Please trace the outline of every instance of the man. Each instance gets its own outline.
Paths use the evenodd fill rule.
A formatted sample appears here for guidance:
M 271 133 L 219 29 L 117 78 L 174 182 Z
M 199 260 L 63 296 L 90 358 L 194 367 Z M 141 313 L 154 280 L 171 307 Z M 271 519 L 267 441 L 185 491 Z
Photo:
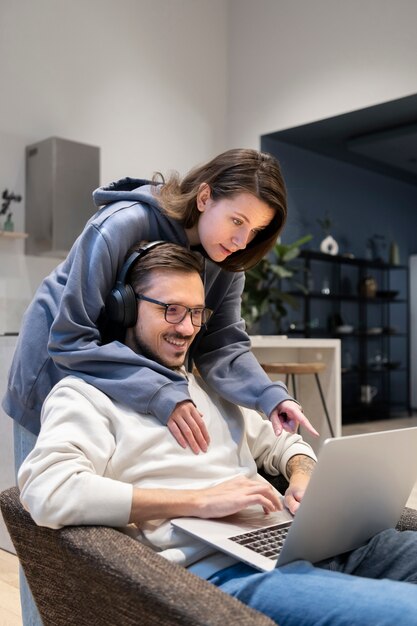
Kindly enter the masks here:
M 178 516 L 219 517 L 234 513 L 252 505 L 260 505 L 266 514 L 283 506 L 277 491 L 257 475 L 257 465 L 272 474 L 283 473 L 290 482 L 283 503 L 295 514 L 306 488 L 314 463 L 314 453 L 298 434 L 285 433 L 275 438 L 271 424 L 254 412 L 239 408 L 217 397 L 200 381 L 182 369 L 189 346 L 202 325 L 209 322 L 210 311 L 205 308 L 200 257 L 181 247 L 167 243 L 149 250 L 134 265 L 128 276 L 137 305 L 137 320 L 126 331 L 125 342 L 132 350 L 154 360 L 157 368 L 174 368 L 182 371 L 194 403 L 203 414 L 211 440 L 207 453 L 195 456 L 189 448 L 179 448 L 171 433 L 151 415 L 138 414 L 122 404 L 118 404 L 81 379 L 69 377 L 59 382 L 46 399 L 42 416 L 42 428 L 35 448 L 22 465 L 19 475 L 22 502 L 38 524 L 56 528 L 66 525 L 95 524 L 130 527 L 129 531 L 169 559 L 189 569 L 282 624 L 390 624 L 415 625 L 417 591 L 410 583 L 417 580 L 417 544 L 414 533 L 384 532 L 374 538 L 364 547 L 316 567 L 307 562 L 299 561 L 267 573 L 259 573 L 172 527 L 169 520 Z M 373 580 L 365 577 L 390 578 L 397 580 Z

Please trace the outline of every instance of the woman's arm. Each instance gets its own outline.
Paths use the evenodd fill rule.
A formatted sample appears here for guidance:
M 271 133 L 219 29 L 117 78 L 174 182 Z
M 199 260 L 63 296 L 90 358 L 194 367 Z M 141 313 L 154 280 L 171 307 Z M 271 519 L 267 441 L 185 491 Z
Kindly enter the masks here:
M 252 352 L 250 340 L 245 328 L 245 323 L 241 316 L 241 296 L 244 284 L 244 273 L 233 274 L 221 272 L 207 295 L 207 306 L 212 307 L 215 302 L 215 312 L 210 321 L 207 331 L 200 337 L 193 354 L 197 366 L 203 378 L 220 395 L 230 401 L 240 405 L 262 411 L 268 416 L 279 403 L 285 400 L 292 399 L 283 383 L 271 381 L 259 364 Z
M 298 403 L 293 400 L 282 381 L 272 382 L 260 365 L 251 350 L 250 338 L 247 334 L 244 322 L 241 317 L 241 299 L 244 283 L 244 273 L 231 274 L 223 272 L 214 283 L 208 294 L 207 304 L 216 310 L 211 319 L 206 333 L 202 335 L 193 353 L 196 364 L 203 378 L 219 395 L 236 404 L 261 411 L 269 418 L 274 417 L 274 428 L 277 435 L 284 429 L 291 431 L 300 423 L 313 433 L 318 434 L 308 420 L 302 413 Z M 285 412 L 280 411 L 280 404 L 287 400 Z
M 56 365 L 65 375 L 75 373 L 117 401 L 121 401 L 137 411 L 154 415 L 165 424 L 178 403 L 190 400 L 186 383 L 181 375 L 135 353 L 122 343 L 114 342 L 102 345 L 97 323 L 107 296 L 115 282 L 118 271 L 130 246 L 139 240 L 159 237 L 158 233 L 152 232 L 143 215 L 140 205 L 134 205 L 109 216 L 104 222 L 98 225 L 93 221 L 88 225 L 72 250 L 67 264 L 69 268 L 58 311 L 51 328 L 48 350 Z

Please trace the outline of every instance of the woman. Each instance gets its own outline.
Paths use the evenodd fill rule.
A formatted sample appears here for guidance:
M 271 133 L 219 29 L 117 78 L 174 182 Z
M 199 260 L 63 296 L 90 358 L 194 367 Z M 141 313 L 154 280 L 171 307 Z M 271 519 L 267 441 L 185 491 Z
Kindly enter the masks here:
M 195 363 L 204 379 L 218 392 L 228 400 L 263 411 L 272 421 L 277 435 L 284 428 L 293 429 L 298 422 L 315 432 L 297 403 L 291 399 L 282 383 L 270 381 L 250 351 L 250 344 L 240 312 L 241 295 L 244 283 L 244 271 L 258 262 L 272 247 L 286 220 L 286 193 L 278 162 L 270 155 L 247 149 L 235 149 L 221 154 L 205 165 L 195 168 L 181 180 L 175 174 L 164 184 L 128 178 L 95 191 L 94 200 L 101 208 L 89 221 L 65 260 L 43 281 L 25 315 L 9 378 L 9 386 L 3 402 L 4 409 L 15 421 L 15 458 L 17 468 L 29 452 L 39 431 L 39 417 L 42 404 L 53 385 L 64 376 L 73 373 L 92 383 L 116 401 L 120 401 L 138 411 L 152 414 L 165 423 L 182 446 L 189 445 L 195 453 L 206 450 L 209 440 L 203 418 L 191 401 L 179 374 L 166 368 L 157 367 L 144 356 L 137 355 L 119 342 L 103 343 L 98 326 L 107 297 L 113 286 L 128 249 L 139 240 L 165 240 L 196 248 L 205 256 L 205 282 L 206 304 L 214 313 L 206 329 L 199 333 L 192 347 L 189 361 Z

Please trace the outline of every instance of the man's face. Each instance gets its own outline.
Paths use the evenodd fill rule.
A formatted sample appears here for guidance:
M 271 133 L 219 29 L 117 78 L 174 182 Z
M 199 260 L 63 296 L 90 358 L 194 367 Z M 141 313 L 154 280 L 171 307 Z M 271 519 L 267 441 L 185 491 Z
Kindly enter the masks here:
M 126 337 L 126 344 L 133 350 L 172 369 L 179 368 L 184 364 L 186 353 L 195 336 L 200 329 L 192 324 L 189 312 L 181 323 L 173 324 L 165 321 L 165 308 L 156 304 L 141 300 L 138 304 L 138 319 L 135 327 L 128 329 Z M 141 292 L 146 296 L 164 303 L 184 305 L 191 308 L 198 307 L 204 307 L 204 289 L 202 281 L 197 272 L 189 272 L 154 270 L 149 285 Z

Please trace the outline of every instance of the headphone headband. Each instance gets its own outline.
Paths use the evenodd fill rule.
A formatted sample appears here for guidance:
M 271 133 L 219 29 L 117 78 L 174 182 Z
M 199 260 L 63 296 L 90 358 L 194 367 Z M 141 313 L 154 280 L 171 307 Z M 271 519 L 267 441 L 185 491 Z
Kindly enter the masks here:
M 167 243 L 166 241 L 159 240 L 155 241 L 149 242 L 139 247 L 139 249 L 131 253 L 127 259 L 125 260 L 116 280 L 116 285 L 120 284 L 125 285 L 126 283 L 126 278 L 131 268 L 136 261 L 146 255 L 149 251 L 158 246 Z

